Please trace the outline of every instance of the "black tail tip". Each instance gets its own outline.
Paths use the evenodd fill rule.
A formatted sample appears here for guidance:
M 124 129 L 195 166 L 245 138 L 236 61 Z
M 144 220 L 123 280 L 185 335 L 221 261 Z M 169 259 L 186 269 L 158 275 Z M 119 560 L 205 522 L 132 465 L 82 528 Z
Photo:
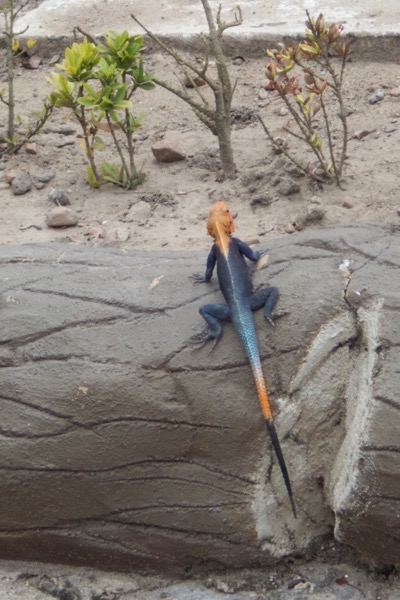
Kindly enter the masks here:
M 293 515 L 296 520 L 297 518 L 297 513 L 296 506 L 294 500 L 293 495 L 290 495 L 289 498 L 292 510 Z
M 274 423 L 272 421 L 266 420 L 266 424 L 268 432 L 271 438 L 272 444 L 274 448 L 278 461 L 285 484 L 290 502 L 293 515 L 296 520 L 297 518 L 297 513 L 288 472 L 283 455 L 279 440 Z

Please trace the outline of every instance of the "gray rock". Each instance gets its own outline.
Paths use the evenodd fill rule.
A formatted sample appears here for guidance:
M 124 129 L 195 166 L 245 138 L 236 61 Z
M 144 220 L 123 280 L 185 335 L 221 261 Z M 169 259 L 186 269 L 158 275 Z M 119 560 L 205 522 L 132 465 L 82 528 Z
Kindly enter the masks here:
M 214 157 L 219 156 L 220 150 L 219 151 L 219 146 L 218 144 L 214 144 L 208 147 L 208 155 Z
M 253 197 L 252 197 L 250 202 L 251 206 L 255 206 L 259 205 L 262 206 L 266 206 L 270 205 L 272 201 L 272 197 L 267 193 L 263 193 L 265 194 L 260 194 Z
M 382 100 L 385 96 L 385 92 L 383 88 L 378 88 L 369 96 L 368 101 L 371 104 L 375 104 Z
M 58 206 L 66 206 L 71 204 L 70 200 L 67 194 L 63 189 L 57 188 L 53 188 L 49 191 L 48 196 L 48 200 Z
M 258 98 L 261 100 L 263 100 L 267 98 L 269 94 L 269 93 L 266 89 L 262 88 L 260 88 L 258 92 Z
M 125 242 L 129 239 L 130 235 L 130 232 L 128 228 L 124 227 L 118 227 L 115 231 L 115 237 L 117 241 L 121 242 Z
M 46 218 L 46 226 L 56 228 L 64 227 L 68 227 L 77 225 L 79 218 L 77 214 L 71 209 L 63 206 L 57 206 L 51 210 L 48 214 Z
M 390 123 L 384 127 L 384 132 L 387 133 L 392 133 L 396 131 L 397 129 L 396 125 Z
M 17 172 L 11 183 L 11 189 L 14 195 L 22 195 L 30 191 L 32 187 L 32 183 L 31 179 L 30 174 L 24 171 L 19 171 L 21 172 Z
M 47 183 L 55 177 L 55 172 L 49 171 L 44 171 L 42 172 L 37 174 L 35 177 L 36 180 L 41 183 Z
M 141 200 L 131 206 L 125 220 L 129 222 L 130 221 L 139 221 L 146 220 L 150 217 L 152 212 L 152 207 L 148 202 Z
M 192 338 L 204 328 L 198 309 L 201 304 L 221 301 L 215 286 L 194 289 L 187 276 L 204 268 L 205 255 L 184 252 L 130 253 L 57 244 L 0 246 L 2 383 L 2 435 L 0 439 L 0 463 L 3 493 L 0 497 L 0 557 L 61 562 L 72 561 L 112 568 L 188 566 L 197 562 L 235 567 L 269 562 L 316 544 L 334 528 L 335 536 L 376 563 L 400 565 L 400 549 L 397 538 L 400 456 L 399 352 L 400 342 L 400 241 L 396 232 L 384 227 L 361 224 L 307 232 L 269 241 L 269 264 L 254 271 L 255 288 L 268 282 L 280 288 L 279 308 L 289 311 L 272 329 L 264 322 L 262 311 L 255 319 L 276 425 L 291 477 L 298 510 L 298 520 L 292 518 L 284 485 L 263 426 L 250 372 L 237 337 L 228 323 L 224 328 L 224 338 L 211 356 L 208 347 L 194 352 Z M 355 591 L 347 586 L 337 586 L 337 598 Z
M 298 229 L 302 229 L 310 224 L 314 224 L 321 221 L 325 217 L 326 213 L 325 209 L 319 206 L 314 205 L 306 208 L 306 210 L 296 218 L 295 222 Z
M 279 192 L 283 195 L 286 196 L 294 194 L 299 192 L 300 188 L 299 184 L 292 179 L 288 177 L 284 176 L 279 179 L 278 188 Z

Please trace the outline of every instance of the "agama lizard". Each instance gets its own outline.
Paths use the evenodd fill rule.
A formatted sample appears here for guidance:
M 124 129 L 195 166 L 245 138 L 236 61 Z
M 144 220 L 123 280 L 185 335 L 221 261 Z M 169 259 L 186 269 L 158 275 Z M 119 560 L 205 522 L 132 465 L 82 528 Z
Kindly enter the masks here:
M 222 333 L 221 321 L 231 320 L 247 355 L 254 378 L 261 410 L 278 460 L 288 494 L 294 516 L 296 517 L 296 510 L 288 472 L 274 423 L 263 373 L 252 311 L 260 309 L 264 306 L 264 315 L 267 320 L 272 321 L 272 311 L 278 299 L 279 293 L 276 287 L 259 288 L 254 294 L 249 270 L 244 258 L 257 262 L 262 254 L 253 250 L 242 241 L 231 236 L 234 230 L 234 222 L 226 201 L 219 201 L 211 207 L 207 224 L 207 231 L 214 239 L 214 243 L 208 256 L 205 275 L 192 275 L 196 283 L 210 282 L 216 264 L 220 288 L 228 304 L 207 304 L 200 307 L 199 311 L 208 324 L 210 328 L 204 339 L 218 341 Z

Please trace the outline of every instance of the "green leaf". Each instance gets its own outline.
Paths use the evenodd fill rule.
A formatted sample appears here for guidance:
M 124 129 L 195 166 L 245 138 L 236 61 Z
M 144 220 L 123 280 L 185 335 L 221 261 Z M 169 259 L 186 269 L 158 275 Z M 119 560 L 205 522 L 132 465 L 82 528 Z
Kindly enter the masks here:
M 31 37 L 29 37 L 26 42 L 27 49 L 30 49 L 37 44 L 36 40 Z
M 100 151 L 100 152 L 104 151 L 106 146 L 104 142 L 100 136 L 95 136 L 92 145 L 93 150 Z
M 77 101 L 80 105 L 90 107 L 94 105 L 93 99 L 92 99 L 88 97 L 80 97 L 76 99 L 78 100 Z
M 100 167 L 102 176 L 105 180 L 109 182 L 123 187 L 124 185 L 123 167 L 119 167 L 118 165 L 110 163 L 103 161 Z
M 93 171 L 92 167 L 88 164 L 87 166 L 86 164 L 86 172 L 89 185 L 93 188 L 97 189 L 100 187 L 100 183 L 97 179 Z

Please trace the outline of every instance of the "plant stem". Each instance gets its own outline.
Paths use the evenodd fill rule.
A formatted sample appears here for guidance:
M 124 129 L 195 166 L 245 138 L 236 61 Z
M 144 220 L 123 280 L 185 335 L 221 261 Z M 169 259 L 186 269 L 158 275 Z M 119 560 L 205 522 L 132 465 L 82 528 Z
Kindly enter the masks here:
M 107 110 L 105 114 L 107 123 L 109 127 L 111 135 L 121 161 L 122 166 L 126 174 L 128 182 L 131 178 L 131 175 L 123 153 L 118 139 L 115 132 L 115 129 Z
M 90 132 L 89 134 L 88 124 L 86 120 L 86 114 L 84 106 L 80 106 L 79 111 L 75 112 L 75 114 L 81 126 L 83 132 L 83 136 L 87 157 L 94 176 L 97 182 L 100 180 L 95 162 L 93 150 L 89 138 Z M 79 93 L 82 95 L 82 92 Z

